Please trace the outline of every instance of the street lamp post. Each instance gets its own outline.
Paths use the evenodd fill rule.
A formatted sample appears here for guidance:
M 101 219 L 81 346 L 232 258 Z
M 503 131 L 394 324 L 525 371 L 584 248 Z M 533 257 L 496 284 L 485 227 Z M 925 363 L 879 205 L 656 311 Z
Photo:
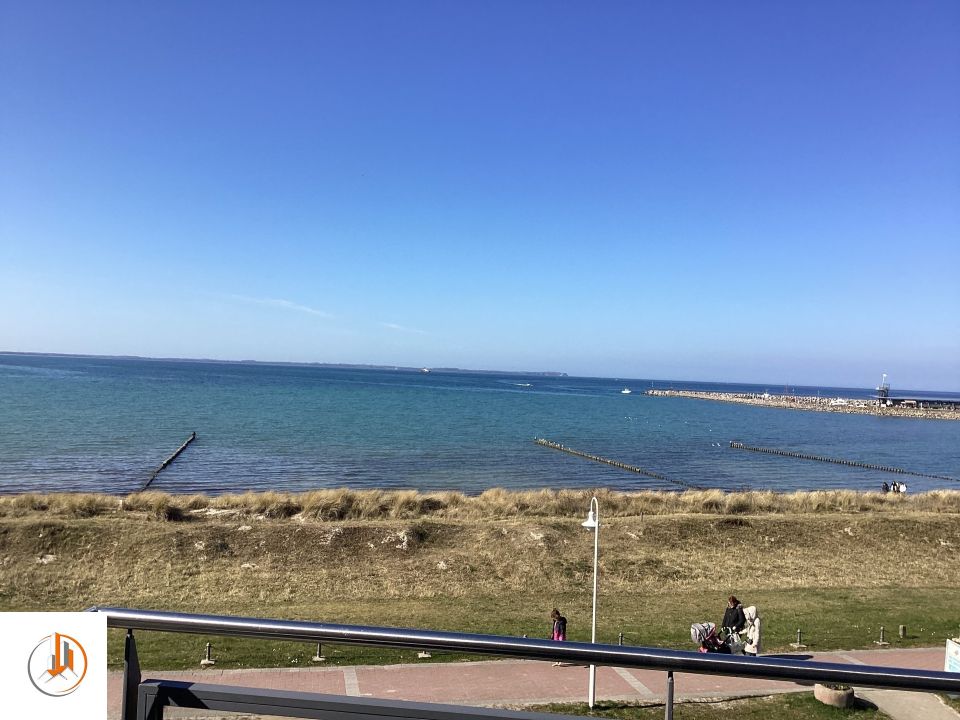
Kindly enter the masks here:
M 583 527 L 594 531 L 594 558 L 592 622 L 591 643 L 596 643 L 597 598 L 598 590 L 598 558 L 600 523 L 599 510 L 599 504 L 595 495 L 592 499 L 587 519 L 582 523 Z M 589 671 L 588 705 L 592 709 L 595 703 L 596 679 L 596 665 L 590 664 Z

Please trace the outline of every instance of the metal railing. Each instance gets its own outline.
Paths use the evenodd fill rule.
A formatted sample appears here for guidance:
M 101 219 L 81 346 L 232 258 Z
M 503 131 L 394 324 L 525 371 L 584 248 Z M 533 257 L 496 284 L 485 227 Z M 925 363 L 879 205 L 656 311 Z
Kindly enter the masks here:
M 678 650 L 571 642 L 559 643 L 547 640 L 398 628 L 345 625 L 310 622 L 179 613 L 95 606 L 89 610 L 106 614 L 108 627 L 128 629 L 125 659 L 124 720 L 134 720 L 132 712 L 140 682 L 139 663 L 132 631 L 142 630 L 323 643 L 450 651 L 459 653 L 665 671 L 671 681 L 673 672 L 745 677 L 808 683 L 826 683 L 901 690 L 960 693 L 960 674 L 904 668 L 817 662 L 787 657 L 753 657 L 702 653 Z

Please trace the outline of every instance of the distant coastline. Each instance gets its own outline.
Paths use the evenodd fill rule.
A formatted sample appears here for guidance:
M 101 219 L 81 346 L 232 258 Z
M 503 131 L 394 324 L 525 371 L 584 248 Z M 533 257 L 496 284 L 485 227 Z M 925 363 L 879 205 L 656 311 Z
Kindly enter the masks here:
M 656 397 L 676 397 L 724 402 L 767 407 L 824 412 L 932 419 L 960 420 L 960 408 L 943 408 L 907 407 L 902 405 L 887 407 L 880 406 L 874 401 L 861 398 L 836 398 L 795 395 L 774 395 L 768 394 L 656 389 L 646 390 L 646 395 Z
M 264 361 L 248 359 L 240 360 L 232 360 L 204 358 L 156 357 L 129 355 L 102 355 L 90 354 L 0 351 L 0 356 L 14 356 L 113 360 L 132 360 L 154 362 L 207 363 L 215 364 L 299 367 L 313 367 L 329 369 L 381 370 L 386 371 L 420 373 L 427 372 L 458 374 L 503 375 L 522 375 L 536 377 L 568 377 L 568 373 L 557 371 L 520 371 L 458 368 L 454 367 L 420 367 L 389 365 L 285 361 Z

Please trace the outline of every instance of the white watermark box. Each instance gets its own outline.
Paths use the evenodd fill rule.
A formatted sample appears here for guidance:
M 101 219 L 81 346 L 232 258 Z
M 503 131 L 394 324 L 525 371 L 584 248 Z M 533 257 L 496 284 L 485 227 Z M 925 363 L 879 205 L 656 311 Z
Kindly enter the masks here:
M 945 656 L 944 671 L 951 672 L 956 672 L 960 673 L 960 638 L 956 639 L 947 639 Z
M 106 615 L 90 612 L 0 612 L 0 636 L 5 640 L 0 647 L 0 685 L 3 689 L 3 716 L 8 717 L 21 717 L 33 720 L 62 720 L 67 717 L 76 720 L 101 720 L 107 716 L 107 638 Z

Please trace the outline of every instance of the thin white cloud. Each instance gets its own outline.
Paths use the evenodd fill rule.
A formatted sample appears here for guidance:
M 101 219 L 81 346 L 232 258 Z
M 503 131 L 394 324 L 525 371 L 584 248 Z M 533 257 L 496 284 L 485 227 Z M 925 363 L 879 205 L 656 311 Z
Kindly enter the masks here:
M 400 325 L 395 323 L 388 323 L 384 322 L 380 324 L 386 328 L 399 332 L 410 333 L 422 335 L 426 335 L 429 334 L 425 331 Z
M 231 299 L 243 302 L 309 314 L 319 317 L 328 318 L 334 317 L 331 313 L 283 299 L 275 298 L 260 298 L 238 295 L 229 295 Z

